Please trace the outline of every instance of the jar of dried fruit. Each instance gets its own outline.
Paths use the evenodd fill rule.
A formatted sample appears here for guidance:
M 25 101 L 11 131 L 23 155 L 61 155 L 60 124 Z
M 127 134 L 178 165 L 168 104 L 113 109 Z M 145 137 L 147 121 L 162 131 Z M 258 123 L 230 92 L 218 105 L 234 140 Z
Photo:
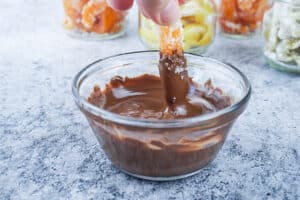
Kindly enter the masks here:
M 180 10 L 181 12 L 181 21 L 183 25 L 184 45 L 184 50 L 189 52 L 200 53 L 205 52 L 212 42 L 215 36 L 216 22 L 216 6 L 212 0 L 181 0 Z M 152 21 L 146 18 L 141 14 L 139 14 L 139 34 L 142 41 L 147 46 L 152 49 L 159 49 L 159 41 L 158 26 Z
M 264 35 L 265 43 L 264 52 L 265 56 L 270 64 L 274 67 L 281 70 L 300 73 L 300 0 L 277 0 L 274 5 L 272 9 L 266 12 L 264 19 L 263 31 Z
M 106 0 L 63 0 L 65 13 L 66 17 L 64 22 L 64 26 L 68 32 L 72 36 L 79 37 L 83 37 L 89 39 L 109 39 L 114 38 L 120 36 L 124 33 L 124 22 L 126 13 L 124 12 L 114 10 L 107 4 Z
M 265 11 L 269 9 L 272 4 L 272 0 L 220 0 L 219 21 L 221 34 L 232 37 L 237 37 L 237 38 L 241 37 L 250 36 L 254 35 L 259 32 Z

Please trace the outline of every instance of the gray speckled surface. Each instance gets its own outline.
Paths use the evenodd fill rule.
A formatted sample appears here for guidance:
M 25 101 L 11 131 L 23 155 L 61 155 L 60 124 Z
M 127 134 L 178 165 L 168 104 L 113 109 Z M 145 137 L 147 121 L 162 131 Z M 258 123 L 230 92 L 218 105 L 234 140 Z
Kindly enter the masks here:
M 127 36 L 113 41 L 97 42 L 89 42 L 71 39 L 65 35 L 61 27 L 63 16 L 61 0 L 0 0 L 0 148 L 0 199 L 150 199 L 300 199 L 300 77 L 279 72 L 269 68 L 264 61 L 261 50 L 261 42 L 256 40 L 235 41 L 219 38 L 209 50 L 208 55 L 233 64 L 246 74 L 253 84 L 253 95 L 247 111 L 239 118 L 223 148 L 214 162 L 197 175 L 180 181 L 161 183 L 137 180 L 122 173 L 111 165 L 100 148 L 84 117 L 73 103 L 70 88 L 72 77 L 85 65 L 99 58 L 122 52 L 144 49 L 137 38 L 135 10 L 130 12 L 131 24 Z

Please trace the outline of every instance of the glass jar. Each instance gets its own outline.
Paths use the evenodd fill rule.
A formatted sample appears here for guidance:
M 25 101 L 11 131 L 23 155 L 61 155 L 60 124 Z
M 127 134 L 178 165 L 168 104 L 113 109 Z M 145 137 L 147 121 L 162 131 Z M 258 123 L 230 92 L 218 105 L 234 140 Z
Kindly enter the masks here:
M 227 36 L 235 38 L 239 38 L 252 36 L 259 32 L 265 11 L 269 9 L 272 5 L 272 1 L 268 0 L 221 0 L 220 3 L 219 18 L 219 22 L 221 34 Z
M 287 71 L 300 73 L 300 0 L 277 0 L 275 3 L 273 8 L 265 14 L 264 21 L 263 30 L 265 42 L 264 50 L 264 54 L 270 64 L 274 67 L 278 69 Z
M 212 43 L 215 36 L 216 18 L 216 13 L 215 4 L 210 0 L 187 0 L 182 3 L 180 7 L 181 15 L 181 20 L 183 25 L 184 45 L 184 50 L 190 52 L 198 53 L 202 53 L 206 51 L 210 44 Z M 139 34 L 141 39 L 149 48 L 154 49 L 159 49 L 159 41 L 158 26 L 152 21 L 146 18 L 141 14 L 139 14 Z
M 124 12 L 114 10 L 107 4 L 106 0 L 63 0 L 65 13 L 66 17 L 64 23 L 65 28 L 71 36 L 78 37 L 83 37 L 89 39 L 109 39 L 114 38 L 120 36 L 124 33 L 124 22 L 126 13 Z

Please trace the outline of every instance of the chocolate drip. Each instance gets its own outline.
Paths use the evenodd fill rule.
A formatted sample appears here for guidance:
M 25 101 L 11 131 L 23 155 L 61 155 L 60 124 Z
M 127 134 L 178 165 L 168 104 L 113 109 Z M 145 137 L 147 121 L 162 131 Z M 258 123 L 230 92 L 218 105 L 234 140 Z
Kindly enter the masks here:
M 188 93 L 189 89 L 189 81 L 187 69 L 186 58 L 185 58 L 183 53 L 178 53 L 175 49 L 172 54 L 168 54 L 160 53 L 159 68 L 161 80 L 165 95 L 167 101 L 169 105 L 176 104 L 182 104 L 186 101 L 186 97 Z

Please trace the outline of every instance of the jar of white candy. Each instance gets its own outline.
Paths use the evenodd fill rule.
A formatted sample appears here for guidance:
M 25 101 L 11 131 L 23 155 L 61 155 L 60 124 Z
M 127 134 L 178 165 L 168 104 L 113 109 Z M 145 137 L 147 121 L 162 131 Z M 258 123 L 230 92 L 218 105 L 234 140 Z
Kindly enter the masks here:
M 265 42 L 264 51 L 265 56 L 271 66 L 277 69 L 291 72 L 300 73 L 300 0 L 277 0 L 274 5 L 272 9 L 267 12 L 264 17 L 264 21 L 263 30 Z

